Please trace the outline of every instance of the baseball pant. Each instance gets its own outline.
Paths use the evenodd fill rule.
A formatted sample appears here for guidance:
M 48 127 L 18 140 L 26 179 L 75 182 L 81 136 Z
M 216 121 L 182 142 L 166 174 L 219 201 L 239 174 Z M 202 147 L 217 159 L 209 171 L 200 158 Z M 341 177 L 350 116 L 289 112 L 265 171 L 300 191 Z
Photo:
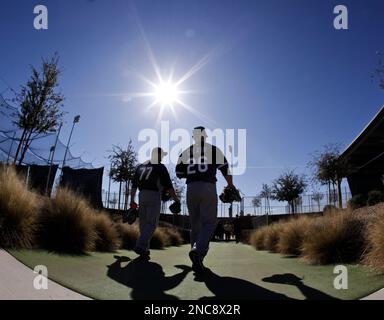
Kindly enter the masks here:
M 144 250 L 149 250 L 150 241 L 154 232 L 157 227 L 159 220 L 161 204 L 160 196 L 160 192 L 156 191 L 148 190 L 141 190 L 139 194 L 139 223 L 140 235 L 135 246 Z
M 209 249 L 209 243 L 215 231 L 217 223 L 217 208 L 218 198 L 216 188 L 216 184 L 206 182 L 198 181 L 187 184 L 187 204 L 191 225 L 191 243 L 192 249 L 195 249 L 201 257 L 204 257 L 207 253 Z

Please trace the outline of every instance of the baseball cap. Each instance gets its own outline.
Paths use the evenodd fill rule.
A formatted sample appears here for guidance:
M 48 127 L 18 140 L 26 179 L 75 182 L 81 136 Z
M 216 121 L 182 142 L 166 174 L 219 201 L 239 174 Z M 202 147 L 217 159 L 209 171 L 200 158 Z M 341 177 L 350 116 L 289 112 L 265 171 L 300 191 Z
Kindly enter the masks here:
M 201 136 L 207 136 L 205 129 L 206 128 L 202 126 L 198 126 L 194 128 L 193 131 L 193 135 L 199 136 L 203 135 Z
M 193 129 L 194 131 L 197 130 L 201 131 L 205 131 L 205 127 L 201 126 L 198 126 Z
M 162 157 L 167 155 L 168 153 L 164 151 L 161 147 L 157 147 L 152 150 L 152 155 L 154 155 Z

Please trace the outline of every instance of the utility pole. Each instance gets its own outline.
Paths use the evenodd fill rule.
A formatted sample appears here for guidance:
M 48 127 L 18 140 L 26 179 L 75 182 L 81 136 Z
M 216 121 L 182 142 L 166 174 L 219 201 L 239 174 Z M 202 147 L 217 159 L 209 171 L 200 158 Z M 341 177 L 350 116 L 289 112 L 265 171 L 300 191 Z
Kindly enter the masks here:
M 62 178 L 63 173 L 63 169 L 65 165 L 66 157 L 68 150 L 70 142 L 74 128 L 75 124 L 79 122 L 80 120 L 80 115 L 78 115 L 74 117 L 73 123 L 69 137 L 67 144 L 66 149 L 64 156 L 62 167 L 61 176 Z
M 46 183 L 45 194 L 48 195 L 48 190 L 50 178 L 52 166 L 53 164 L 55 151 L 56 149 L 58 140 L 62 126 L 62 122 L 61 122 L 59 127 L 58 132 L 56 137 L 54 146 L 51 147 L 51 154 L 49 168 L 47 179 Z
M 109 208 L 110 195 L 111 181 L 111 176 L 112 164 L 110 165 L 109 178 L 108 188 L 107 201 L 107 208 Z

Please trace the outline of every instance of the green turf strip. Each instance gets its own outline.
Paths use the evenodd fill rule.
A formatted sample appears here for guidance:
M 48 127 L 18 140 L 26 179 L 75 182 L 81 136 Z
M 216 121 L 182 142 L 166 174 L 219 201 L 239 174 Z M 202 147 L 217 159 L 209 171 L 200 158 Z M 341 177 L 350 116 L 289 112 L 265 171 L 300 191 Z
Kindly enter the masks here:
M 95 253 L 85 256 L 76 256 L 60 255 L 38 250 L 30 250 L 10 251 L 16 258 L 31 268 L 37 265 L 44 265 L 48 267 L 49 278 L 67 287 L 92 298 L 101 299 L 226 299 L 326 299 L 334 298 L 343 299 L 358 299 L 384 287 L 384 276 L 369 272 L 365 267 L 358 265 L 348 265 L 348 290 L 336 290 L 333 286 L 334 276 L 334 266 L 317 266 L 309 265 L 300 259 L 283 257 L 282 255 L 257 251 L 248 245 L 229 243 L 212 243 L 205 264 L 211 270 L 202 278 L 196 278 L 189 268 L 188 246 L 175 247 L 151 251 L 151 262 L 136 260 L 136 254 L 131 251 L 122 250 L 115 253 Z

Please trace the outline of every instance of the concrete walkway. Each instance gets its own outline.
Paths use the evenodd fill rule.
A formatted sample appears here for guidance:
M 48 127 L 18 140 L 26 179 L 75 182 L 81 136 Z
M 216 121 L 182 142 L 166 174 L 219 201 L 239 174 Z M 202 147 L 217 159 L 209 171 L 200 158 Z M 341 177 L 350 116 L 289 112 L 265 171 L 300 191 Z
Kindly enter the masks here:
M 0 250 L 0 300 L 90 300 L 86 297 L 68 289 L 48 279 L 48 289 L 35 290 L 33 283 L 37 274 L 36 274 L 30 269 L 18 261 L 7 252 L 1 249 Z
M 384 300 L 384 288 L 380 290 L 360 300 Z
M 24 250 L 7 252 L 0 249 L 0 299 L 90 299 L 58 284 L 57 282 L 95 299 L 137 299 L 141 298 L 154 299 L 225 299 L 229 298 L 265 300 L 294 299 L 327 299 L 331 298 L 373 300 L 384 300 L 384 288 L 364 298 L 369 289 L 384 287 L 383 277 L 378 278 L 375 274 L 366 273 L 364 268 L 357 266 L 349 266 L 350 290 L 337 290 L 333 287 L 334 271 L 332 266 L 313 266 L 296 259 L 292 259 L 265 252 L 259 252 L 248 246 L 225 243 L 212 243 L 210 253 L 206 260 L 206 266 L 212 270 L 203 278 L 199 279 L 190 271 L 188 255 L 189 246 L 173 247 L 162 250 L 152 250 L 150 263 L 135 260 L 136 256 L 132 251 L 121 250 L 115 253 L 93 253 L 87 256 L 62 256 L 42 251 Z M 58 282 L 49 281 L 47 290 L 35 290 L 33 284 L 36 275 L 32 269 L 39 264 L 45 264 L 49 271 L 49 277 Z

